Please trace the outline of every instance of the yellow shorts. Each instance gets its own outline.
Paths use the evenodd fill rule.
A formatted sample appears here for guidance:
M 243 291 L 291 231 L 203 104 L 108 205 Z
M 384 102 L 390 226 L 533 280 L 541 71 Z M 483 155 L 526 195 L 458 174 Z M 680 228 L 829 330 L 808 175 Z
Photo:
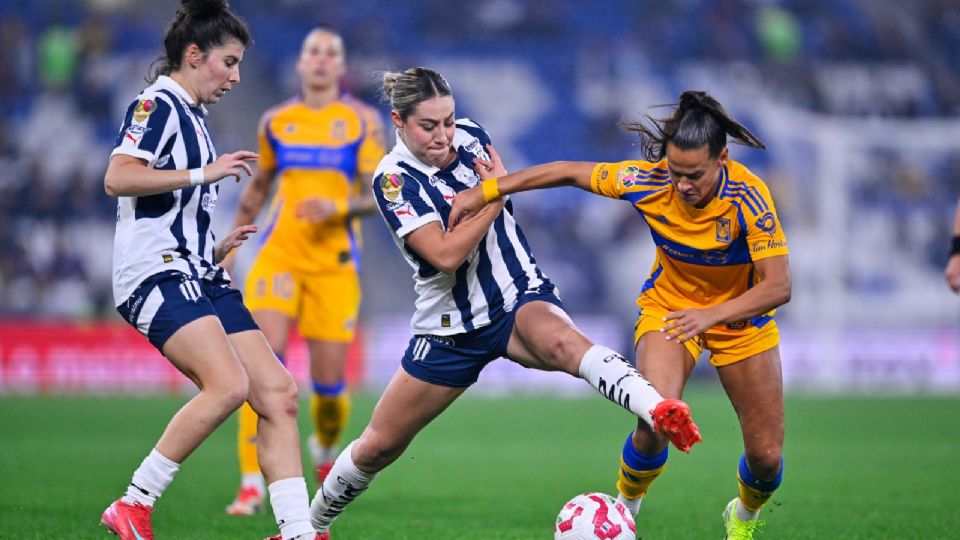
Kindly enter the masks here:
M 299 332 L 306 339 L 343 342 L 351 342 L 354 336 L 361 295 L 359 279 L 355 271 L 321 274 L 311 274 L 298 271 L 272 258 L 258 257 L 247 274 L 245 304 L 252 313 L 258 310 L 271 310 L 280 312 L 297 319 Z
M 711 364 L 718 367 L 738 362 L 777 346 L 779 342 L 779 332 L 775 321 L 770 320 L 760 328 L 748 322 L 742 324 L 742 328 L 735 328 L 739 325 L 719 325 L 683 343 L 696 362 L 704 349 L 710 351 L 711 355 L 709 360 Z M 667 324 L 663 319 L 670 311 L 657 306 L 646 305 L 643 308 L 635 326 L 635 346 L 643 335 L 649 332 L 657 332 Z

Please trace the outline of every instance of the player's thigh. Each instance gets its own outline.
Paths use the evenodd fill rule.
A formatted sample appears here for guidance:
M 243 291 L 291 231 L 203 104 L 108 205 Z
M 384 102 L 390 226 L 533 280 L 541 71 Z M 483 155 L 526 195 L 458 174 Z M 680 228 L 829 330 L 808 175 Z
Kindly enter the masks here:
M 510 358 L 527 367 L 545 370 L 559 370 L 574 374 L 578 373 L 580 362 L 586 352 L 593 344 L 575 325 L 567 313 L 559 306 L 546 301 L 537 300 L 526 303 L 516 309 L 514 324 L 507 349 Z
M 248 400 L 255 411 L 262 413 L 265 407 L 271 405 L 265 400 L 272 399 L 284 400 L 295 396 L 297 391 L 296 383 L 290 374 L 278 360 L 263 334 L 259 330 L 253 329 L 229 334 L 228 338 L 250 380 Z
M 246 392 L 248 380 L 243 367 L 230 344 L 219 319 L 215 316 L 209 315 L 191 321 L 174 332 L 163 346 L 163 353 L 175 367 L 188 377 L 202 390 L 234 390 Z
M 396 372 L 376 405 L 371 419 L 362 436 L 363 442 L 361 449 L 367 459 L 375 459 L 377 455 L 402 449 L 427 425 L 441 413 L 458 397 L 465 391 L 467 387 L 453 387 L 434 384 L 415 378 L 400 367 Z
M 298 313 L 300 334 L 306 339 L 311 340 L 349 343 L 354 337 L 361 296 L 359 280 L 356 272 L 349 271 L 325 274 L 305 275 L 298 281 L 301 293 L 301 302 Z
M 637 370 L 658 390 L 663 397 L 670 399 L 682 399 L 684 387 L 695 365 L 695 357 L 689 344 L 678 344 L 676 340 L 666 340 L 666 334 L 659 332 L 663 325 L 661 313 L 652 313 L 645 309 L 639 318 L 635 330 L 636 342 L 635 353 Z M 698 356 L 700 349 L 694 349 Z
M 785 419 L 783 397 L 782 373 L 778 345 L 754 355 L 740 361 L 718 367 L 719 378 L 738 416 L 740 422 L 745 446 L 749 450 L 764 451 L 771 450 L 779 452 L 783 444 Z

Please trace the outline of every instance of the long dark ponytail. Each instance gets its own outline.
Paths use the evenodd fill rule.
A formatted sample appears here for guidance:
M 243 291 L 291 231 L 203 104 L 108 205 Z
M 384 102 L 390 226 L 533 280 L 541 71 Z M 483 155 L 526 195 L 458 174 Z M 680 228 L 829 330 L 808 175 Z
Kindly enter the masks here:
M 246 47 L 252 39 L 246 22 L 230 10 L 227 0 L 181 0 L 181 5 L 168 25 L 163 38 L 164 52 L 151 65 L 148 82 L 153 82 L 161 75 L 169 75 L 180 68 L 184 52 L 191 43 L 195 44 L 204 52 L 221 45 L 231 38 L 237 39 Z
M 681 95 L 673 113 L 667 118 L 658 119 L 648 115 L 644 115 L 651 125 L 642 122 L 624 123 L 624 129 L 638 133 L 644 159 L 651 161 L 661 161 L 665 156 L 668 142 L 681 149 L 687 150 L 709 145 L 709 157 L 717 157 L 726 146 L 728 134 L 734 142 L 755 148 L 764 149 L 765 145 L 760 139 L 731 116 L 716 99 L 702 91 L 685 91 Z

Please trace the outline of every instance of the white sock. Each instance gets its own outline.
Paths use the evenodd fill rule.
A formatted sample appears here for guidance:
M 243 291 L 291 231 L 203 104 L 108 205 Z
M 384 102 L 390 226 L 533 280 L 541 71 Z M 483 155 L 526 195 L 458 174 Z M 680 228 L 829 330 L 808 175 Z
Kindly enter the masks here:
M 638 513 L 642 503 L 643 497 L 640 497 L 633 499 L 626 498 L 623 494 L 618 494 L 617 501 L 624 505 L 628 510 L 632 516 L 636 516 Z
M 759 515 L 760 511 L 752 511 L 746 508 L 738 498 L 736 506 L 736 513 L 738 518 L 742 521 L 753 521 L 757 519 Z
M 358 469 L 352 460 L 352 448 L 356 441 L 349 444 L 340 454 L 336 460 L 331 471 L 314 497 L 310 507 L 311 521 L 318 533 L 323 533 L 329 530 L 331 524 L 355 498 L 365 491 L 376 475 L 366 473 Z
M 129 505 L 138 502 L 146 506 L 152 506 L 170 484 L 181 466 L 162 455 L 154 448 L 134 473 L 130 484 L 121 500 Z
M 262 494 L 265 490 L 265 481 L 263 475 L 260 473 L 250 473 L 242 475 L 241 486 L 242 488 L 250 487 L 254 487 Z
M 604 397 L 626 409 L 653 427 L 652 410 L 663 398 L 643 376 L 621 355 L 609 348 L 601 345 L 594 345 L 583 356 L 579 369 L 580 376 L 601 393 Z
M 273 482 L 268 487 L 272 509 L 283 540 L 288 540 L 302 535 L 315 533 L 310 523 L 307 503 L 308 497 L 306 483 L 303 477 L 292 477 Z

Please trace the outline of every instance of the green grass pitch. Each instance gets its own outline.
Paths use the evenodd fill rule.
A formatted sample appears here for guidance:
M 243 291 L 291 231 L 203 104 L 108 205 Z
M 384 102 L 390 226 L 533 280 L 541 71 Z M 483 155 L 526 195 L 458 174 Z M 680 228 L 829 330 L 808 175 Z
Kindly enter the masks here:
M 562 504 L 580 491 L 613 491 L 619 450 L 632 424 L 631 416 L 599 398 L 559 399 L 546 397 L 474 398 L 467 394 L 421 434 L 399 461 L 385 471 L 333 526 L 334 539 L 551 539 L 553 522 Z M 790 396 L 788 404 L 785 482 L 761 517 L 767 521 L 762 539 L 812 539 L 957 538 L 960 522 L 960 398 L 823 398 Z M 0 539 L 108 538 L 97 525 L 102 509 L 123 492 L 131 474 L 185 398 L 2 397 L 0 405 Z M 638 536 L 645 540 L 722 538 L 720 512 L 736 491 L 735 468 L 742 448 L 735 417 L 719 387 L 694 385 L 686 395 L 706 441 L 687 456 L 673 450 L 666 473 L 655 483 L 638 519 Z M 246 518 L 227 517 L 223 512 L 238 483 L 235 449 L 235 420 L 228 421 L 189 459 L 154 511 L 154 528 L 159 539 L 259 539 L 276 532 L 270 514 Z M 355 438 L 369 417 L 374 397 L 358 397 L 347 438 Z M 301 414 L 301 431 L 306 432 L 306 417 Z

